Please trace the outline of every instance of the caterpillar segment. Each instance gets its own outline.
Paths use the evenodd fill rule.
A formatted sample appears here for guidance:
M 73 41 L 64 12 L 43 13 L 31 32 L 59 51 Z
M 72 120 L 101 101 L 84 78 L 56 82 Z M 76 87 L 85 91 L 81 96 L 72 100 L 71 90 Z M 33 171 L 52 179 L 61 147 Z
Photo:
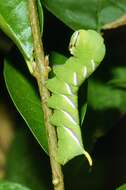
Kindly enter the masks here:
M 58 144 L 58 148 L 57 159 L 60 163 L 64 165 L 67 162 L 73 158 L 73 154 L 75 156 L 82 154 L 84 154 L 88 159 L 90 165 L 92 165 L 92 161 L 90 156 L 89 155 L 85 150 L 83 146 L 80 128 L 79 123 L 78 104 L 78 99 L 77 94 L 72 92 L 70 95 L 70 93 L 66 87 L 66 82 L 64 82 L 64 86 L 61 87 L 64 89 L 64 95 L 63 92 L 61 93 L 60 89 L 55 90 L 55 93 L 49 88 L 51 80 L 53 80 L 55 84 L 54 77 L 54 79 L 50 79 L 47 83 L 47 88 L 52 92 L 52 96 L 49 98 L 48 102 L 48 106 L 53 109 L 54 109 L 54 111 L 53 115 L 50 120 L 51 124 L 52 124 L 57 127 Z M 67 83 L 69 87 L 70 85 L 71 91 L 74 87 Z
M 79 155 L 84 154 L 88 161 L 90 166 L 92 166 L 92 160 L 89 154 L 85 149 L 82 140 L 80 127 L 80 123 L 78 109 L 78 92 L 79 88 L 84 81 L 93 73 L 102 60 L 104 56 L 105 52 L 105 47 L 103 42 L 103 38 L 97 32 L 90 30 L 80 30 L 75 32 L 71 38 L 70 45 L 69 45 L 72 56 L 66 60 L 66 62 L 62 65 L 54 68 L 55 77 L 48 80 L 46 85 L 48 89 L 52 92 L 52 96 L 48 99 L 48 106 L 53 109 L 53 114 L 50 120 L 51 124 L 57 127 L 58 145 L 57 159 L 59 163 L 63 164 L 63 165 L 74 157 Z M 100 51 L 100 56 L 99 54 Z

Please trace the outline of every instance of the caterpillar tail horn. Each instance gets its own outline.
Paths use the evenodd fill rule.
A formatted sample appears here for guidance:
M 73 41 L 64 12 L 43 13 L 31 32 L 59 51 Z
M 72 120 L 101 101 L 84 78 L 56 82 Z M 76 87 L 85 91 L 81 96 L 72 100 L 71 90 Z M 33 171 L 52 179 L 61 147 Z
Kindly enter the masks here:
M 89 163 L 89 164 L 92 168 L 93 163 L 92 159 L 90 155 L 87 151 L 84 151 L 83 153 L 87 159 Z

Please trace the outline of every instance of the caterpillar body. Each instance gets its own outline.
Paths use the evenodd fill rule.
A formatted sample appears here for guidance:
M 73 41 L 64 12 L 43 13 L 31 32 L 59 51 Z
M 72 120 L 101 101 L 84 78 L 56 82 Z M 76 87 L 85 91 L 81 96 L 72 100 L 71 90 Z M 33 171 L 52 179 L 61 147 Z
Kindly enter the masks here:
M 48 99 L 48 106 L 54 110 L 52 117 L 50 119 L 51 124 L 57 127 L 58 145 L 57 159 L 59 163 L 64 164 L 74 157 L 78 155 L 84 154 L 88 160 L 90 165 L 92 165 L 92 160 L 89 154 L 84 148 L 81 135 L 80 124 L 78 110 L 78 90 L 82 83 L 92 74 L 103 59 L 105 54 L 105 47 L 103 39 L 100 34 L 95 31 L 91 30 L 79 30 L 74 32 L 70 40 L 69 49 L 72 56 L 66 60 L 66 61 L 63 65 L 57 66 L 54 69 L 55 77 L 51 79 L 48 79 L 46 86 L 52 92 L 52 96 Z

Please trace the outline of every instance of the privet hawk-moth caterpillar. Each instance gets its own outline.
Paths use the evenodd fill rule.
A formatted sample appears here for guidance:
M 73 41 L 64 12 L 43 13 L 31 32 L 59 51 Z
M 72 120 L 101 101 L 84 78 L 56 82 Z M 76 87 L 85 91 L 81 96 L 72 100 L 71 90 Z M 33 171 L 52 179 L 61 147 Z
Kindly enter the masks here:
M 51 124 L 57 127 L 58 147 L 57 158 L 59 163 L 64 164 L 68 161 L 74 157 L 78 155 L 84 154 L 88 160 L 90 165 L 92 165 L 92 160 L 89 154 L 84 148 L 81 135 L 80 124 L 78 110 L 78 90 L 80 86 L 95 70 L 103 59 L 105 54 L 105 47 L 103 39 L 100 34 L 93 30 L 79 30 L 74 32 L 70 40 L 69 49 L 72 56 L 66 60 L 66 62 L 62 65 L 54 67 L 54 71 L 55 77 L 51 79 L 48 79 L 46 86 L 52 92 L 52 96 L 48 99 L 48 106 L 54 110 L 52 117 L 50 119 Z

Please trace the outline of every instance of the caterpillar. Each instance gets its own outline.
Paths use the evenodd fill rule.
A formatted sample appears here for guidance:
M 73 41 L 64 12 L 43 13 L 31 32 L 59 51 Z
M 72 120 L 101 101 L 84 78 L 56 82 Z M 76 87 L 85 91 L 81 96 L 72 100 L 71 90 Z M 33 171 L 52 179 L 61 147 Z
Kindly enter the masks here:
M 103 59 L 105 54 L 105 48 L 104 41 L 100 34 L 93 30 L 79 30 L 74 32 L 72 36 L 69 44 L 69 48 L 71 55 L 65 62 L 63 65 L 57 66 L 54 68 L 54 72 L 55 76 L 51 79 L 47 80 L 46 86 L 48 90 L 52 92 L 52 96 L 49 98 L 47 103 L 49 108 L 53 109 L 53 114 L 50 120 L 52 125 L 56 126 L 57 131 L 58 143 L 58 147 L 56 159 L 57 159 L 59 163 L 63 165 L 76 156 L 84 154 L 88 160 L 90 165 L 92 165 L 92 160 L 89 154 L 85 149 L 82 140 L 81 134 L 79 117 L 78 108 L 78 90 L 81 85 L 96 69 L 100 63 Z

